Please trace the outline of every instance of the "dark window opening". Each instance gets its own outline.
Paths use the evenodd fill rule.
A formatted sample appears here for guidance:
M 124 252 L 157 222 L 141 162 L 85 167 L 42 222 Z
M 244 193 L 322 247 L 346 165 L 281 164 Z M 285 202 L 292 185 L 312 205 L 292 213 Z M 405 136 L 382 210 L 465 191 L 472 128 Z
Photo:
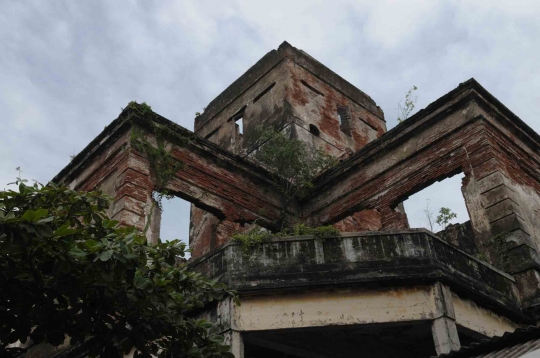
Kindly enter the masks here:
M 324 96 L 324 94 L 320 91 L 306 82 L 307 81 L 301 80 L 301 83 L 306 87 L 312 91 L 319 95 Z
M 235 136 L 239 136 L 243 135 L 243 130 L 244 130 L 243 126 L 243 122 L 246 106 L 243 106 L 240 110 L 231 117 L 228 121 L 234 121 L 235 123 Z
M 337 112 L 340 129 L 342 132 L 349 136 L 351 135 L 351 122 L 350 124 L 351 118 L 350 110 L 349 106 L 338 106 L 337 108 Z
M 253 103 L 255 103 L 262 97 L 267 93 L 274 87 L 276 83 L 274 82 L 269 86 L 253 99 Z
M 315 134 L 313 135 L 318 136 L 320 135 L 320 130 L 317 128 L 318 127 L 312 124 L 309 124 L 309 129 L 310 133 Z

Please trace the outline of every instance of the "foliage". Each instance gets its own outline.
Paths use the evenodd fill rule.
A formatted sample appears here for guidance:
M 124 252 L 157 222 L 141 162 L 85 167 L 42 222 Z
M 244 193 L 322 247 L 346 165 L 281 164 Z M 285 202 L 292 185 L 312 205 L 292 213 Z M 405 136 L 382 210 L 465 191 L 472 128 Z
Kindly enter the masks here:
M 233 357 L 221 336 L 210 333 L 211 324 L 206 321 L 187 317 L 189 312 L 202 306 L 207 302 L 233 294 L 216 281 L 210 281 L 176 262 L 177 257 L 183 257 L 186 251 L 185 244 L 177 240 L 148 246 L 145 238 L 132 228 L 121 228 L 116 221 L 107 219 L 105 211 L 109 205 L 109 199 L 99 192 L 79 192 L 55 185 L 27 185 L 24 180 L 17 179 L 18 190 L 0 191 L 0 356 L 14 356 L 19 349 L 6 346 L 19 340 L 24 343 L 29 336 L 33 344 L 46 342 L 58 347 L 68 336 L 72 345 L 88 341 L 91 356 L 120 356 L 135 346 L 137 357 L 148 357 L 152 354 L 163 357 Z
M 451 211 L 451 209 L 445 207 L 441 207 L 443 208 L 440 208 L 439 214 L 437 217 L 436 222 L 443 230 L 447 227 L 451 220 L 457 217 L 457 216 L 458 215 Z
M 487 240 L 487 245 L 484 246 L 483 249 L 489 249 L 485 252 L 480 252 L 475 256 L 479 259 L 490 263 L 495 266 L 504 271 L 508 271 L 510 266 L 507 248 L 507 243 L 506 238 L 510 232 L 505 231 L 496 235 L 492 237 Z M 490 257 L 485 253 L 487 252 L 491 253 Z
M 336 159 L 320 149 L 314 149 L 299 139 L 294 138 L 290 138 L 281 132 L 277 132 L 269 128 L 263 130 L 258 128 L 261 143 L 264 143 L 255 154 L 255 158 L 271 171 L 275 176 L 283 182 L 282 191 L 289 198 L 304 198 L 313 187 L 312 179 L 320 172 L 336 164 Z
M 132 146 L 138 151 L 145 154 L 149 162 L 151 171 L 155 178 L 155 187 L 159 189 L 158 203 L 160 204 L 162 196 L 167 197 L 166 187 L 169 182 L 179 170 L 183 168 L 183 163 L 173 157 L 167 147 L 167 142 L 165 141 L 163 136 L 156 136 L 156 146 L 149 142 L 147 138 L 135 127 L 132 131 Z
M 488 260 L 488 259 L 487 255 L 483 252 L 480 252 L 476 254 L 476 257 L 481 260 L 487 262 Z
M 289 236 L 293 236 L 312 235 L 316 237 L 324 237 L 333 236 L 339 234 L 339 230 L 338 230 L 331 225 L 315 227 L 316 228 L 310 227 L 304 224 L 299 224 L 294 226 L 291 230 L 286 229 L 280 232 L 275 234 L 275 236 L 281 236 L 279 237 Z
M 143 103 L 139 104 L 135 101 L 131 101 L 126 108 L 133 110 L 137 112 L 142 116 L 144 117 L 150 115 L 154 115 L 154 113 L 151 107 L 145 102 L 141 102 Z
M 398 104 L 398 122 L 400 123 L 408 118 L 414 109 L 418 98 L 417 96 L 414 96 L 414 92 L 418 89 L 416 86 L 413 86 L 407 93 L 405 97 L 405 102 L 403 106 L 401 104 L 401 100 Z
M 271 233 L 261 228 L 256 228 L 248 232 L 236 233 L 231 237 L 232 241 L 236 242 L 241 243 L 245 251 L 247 251 L 260 243 L 264 240 L 271 237 L 272 235 Z
M 282 207 L 282 230 L 287 224 L 287 220 L 286 209 L 295 198 L 301 199 L 307 196 L 313 187 L 312 179 L 319 173 L 335 165 L 337 160 L 320 149 L 316 149 L 309 146 L 304 142 L 295 138 L 290 138 L 281 132 L 277 132 L 270 128 L 263 129 L 259 126 L 256 130 L 259 140 L 262 144 L 256 152 L 255 157 L 260 163 L 270 171 L 275 180 L 279 182 L 283 200 Z
M 457 214 L 451 211 L 451 209 L 445 207 L 441 207 L 439 211 L 439 215 L 435 218 L 434 216 L 435 214 L 433 210 L 430 206 L 429 200 L 427 200 L 426 206 L 423 211 L 426 221 L 429 226 L 430 231 L 434 232 L 434 225 L 437 224 L 441 230 L 445 230 L 449 224 L 451 220 L 457 217 Z
M 155 187 L 159 194 L 156 200 L 161 207 L 161 199 L 168 196 L 166 187 L 169 182 L 179 170 L 183 168 L 183 163 L 175 159 L 168 148 L 167 138 L 172 137 L 182 142 L 184 142 L 189 139 L 174 133 L 165 127 L 153 125 L 151 130 L 155 138 L 156 143 L 154 146 L 140 130 L 135 126 L 132 131 L 131 142 L 134 148 L 145 155 L 149 162 L 151 171 L 155 178 Z M 132 101 L 128 106 L 145 119 L 149 119 L 155 115 L 150 106 L 145 103 L 139 104 Z
M 261 228 L 257 228 L 248 232 L 241 233 L 237 233 L 232 236 L 233 241 L 241 243 L 244 249 L 248 250 L 265 240 L 272 237 L 302 236 L 303 235 L 312 235 L 316 237 L 327 237 L 339 234 L 339 231 L 331 225 L 312 228 L 304 224 L 299 224 L 290 229 L 286 229 L 277 233 L 273 233 Z

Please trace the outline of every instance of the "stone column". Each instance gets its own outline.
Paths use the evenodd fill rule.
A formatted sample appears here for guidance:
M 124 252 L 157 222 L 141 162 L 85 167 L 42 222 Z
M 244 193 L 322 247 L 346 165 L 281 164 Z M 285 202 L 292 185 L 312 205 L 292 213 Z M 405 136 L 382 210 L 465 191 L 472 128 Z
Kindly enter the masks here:
M 437 310 L 441 315 L 432 321 L 432 334 L 436 351 L 438 355 L 460 349 L 460 343 L 455 320 L 455 316 L 451 292 L 449 288 L 438 281 L 434 286 L 434 297 Z
M 225 343 L 231 346 L 231 352 L 234 354 L 235 358 L 244 358 L 244 345 L 242 337 L 241 332 L 237 331 L 230 329 L 232 330 L 230 330 L 224 334 L 225 338 Z

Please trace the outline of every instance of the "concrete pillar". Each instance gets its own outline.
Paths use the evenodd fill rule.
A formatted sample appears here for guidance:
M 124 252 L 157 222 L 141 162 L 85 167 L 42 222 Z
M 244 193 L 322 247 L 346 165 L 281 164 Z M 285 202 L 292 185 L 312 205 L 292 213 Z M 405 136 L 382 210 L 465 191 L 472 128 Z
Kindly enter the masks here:
M 438 355 L 444 353 L 448 353 L 453 350 L 459 350 L 460 346 L 459 338 L 455 321 L 455 317 L 452 294 L 448 286 L 444 285 L 438 282 L 434 286 L 434 291 L 435 305 L 440 316 L 432 321 L 432 334 L 436 351 Z
M 459 350 L 460 344 L 456 326 L 455 321 L 447 317 L 442 317 L 435 319 L 432 323 L 432 334 L 434 341 L 436 351 L 438 355 L 444 353 L 448 353 L 453 350 Z
M 236 358 L 244 358 L 244 346 L 243 339 L 241 335 L 241 332 L 233 330 L 230 330 L 224 334 L 225 338 L 225 343 L 231 346 L 231 353 L 233 353 L 235 357 Z

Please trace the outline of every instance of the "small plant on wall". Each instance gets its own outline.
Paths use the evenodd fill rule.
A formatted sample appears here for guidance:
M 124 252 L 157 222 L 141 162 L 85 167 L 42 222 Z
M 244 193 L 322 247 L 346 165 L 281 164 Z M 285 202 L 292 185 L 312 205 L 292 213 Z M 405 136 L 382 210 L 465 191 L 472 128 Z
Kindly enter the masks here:
M 133 128 L 131 136 L 131 142 L 133 147 L 147 158 L 149 162 L 151 172 L 155 179 L 154 186 L 157 192 L 155 198 L 159 205 L 163 197 L 168 197 L 167 186 L 170 181 L 179 170 L 183 168 L 183 163 L 173 157 L 168 139 L 172 139 L 183 144 L 190 139 L 175 132 L 165 126 L 153 123 L 149 120 L 157 116 L 150 106 L 145 103 L 139 104 L 132 101 L 127 107 L 135 111 L 145 124 L 149 125 L 148 132 L 152 134 L 155 140 L 155 144 L 150 141 L 143 130 L 138 127 Z
M 400 123 L 408 118 L 413 111 L 415 107 L 418 98 L 419 97 L 414 95 L 414 92 L 418 89 L 417 86 L 413 86 L 407 93 L 405 97 L 405 101 L 403 105 L 401 104 L 401 100 L 398 104 L 398 117 L 397 119 L 399 123 Z
M 310 235 L 321 238 L 339 235 L 339 231 L 331 225 L 315 227 L 316 228 L 310 227 L 304 224 L 298 224 L 289 229 L 285 229 L 279 232 L 273 234 L 266 230 L 261 228 L 257 228 L 243 233 L 237 233 L 232 236 L 232 240 L 236 242 L 241 243 L 245 251 L 248 251 L 265 240 L 274 237 L 278 237 L 297 236 Z

